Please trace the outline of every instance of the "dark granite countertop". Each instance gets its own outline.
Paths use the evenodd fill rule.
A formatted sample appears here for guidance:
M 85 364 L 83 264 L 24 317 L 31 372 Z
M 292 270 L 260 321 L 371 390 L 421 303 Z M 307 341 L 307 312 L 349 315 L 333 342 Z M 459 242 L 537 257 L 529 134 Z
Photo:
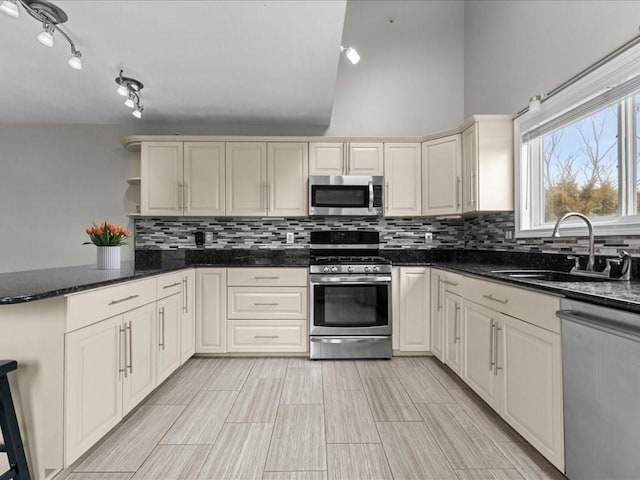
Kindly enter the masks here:
M 58 296 L 190 267 L 307 267 L 309 263 L 309 251 L 305 249 L 279 249 L 225 250 L 201 249 L 197 250 L 137 250 L 135 264 L 124 262 L 120 270 L 98 270 L 93 266 L 66 267 L 0 274 L 0 305 L 21 303 Z M 640 281 L 622 282 L 551 282 L 532 279 L 514 278 L 491 271 L 512 268 L 538 268 L 568 271 L 572 263 L 563 255 L 484 251 L 425 250 L 386 249 L 380 252 L 398 266 L 429 265 L 542 291 L 592 303 L 640 313 Z M 638 278 L 638 267 L 634 262 L 633 277 Z

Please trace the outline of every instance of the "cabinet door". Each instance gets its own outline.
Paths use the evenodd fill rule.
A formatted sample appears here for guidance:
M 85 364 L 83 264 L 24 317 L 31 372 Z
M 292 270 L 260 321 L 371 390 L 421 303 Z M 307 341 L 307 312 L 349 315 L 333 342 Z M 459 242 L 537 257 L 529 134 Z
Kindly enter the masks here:
M 502 369 L 502 378 L 501 413 L 505 420 L 539 451 L 557 467 L 562 470 L 564 466 L 563 448 L 563 418 L 560 335 L 508 316 L 500 315 L 500 322 L 503 329 L 499 336 L 499 365 Z
M 157 354 L 157 384 L 161 383 L 180 366 L 180 341 L 181 319 L 181 309 L 182 305 L 181 294 L 175 294 L 157 302 L 158 313 Z
M 453 135 L 423 143 L 422 150 L 422 215 L 444 215 L 461 213 L 461 178 L 460 174 L 461 166 L 461 135 Z
M 444 315 L 441 277 L 440 272 L 432 268 L 431 272 L 430 287 L 431 317 L 430 319 L 431 335 L 431 345 L 430 350 L 440 361 L 444 362 L 443 347 L 444 336 L 443 321 L 443 313 Z
M 124 353 L 123 349 L 124 335 L 121 316 L 117 316 L 75 331 L 66 335 L 66 350 L 65 441 L 65 465 L 70 465 L 122 419 L 122 379 L 124 370 Z
M 147 396 L 156 387 L 156 327 L 155 302 L 129 312 L 123 315 L 125 334 L 125 339 L 123 356 L 127 373 L 124 377 L 122 389 L 123 415 L 127 414 Z
M 421 145 L 417 143 L 386 143 L 384 157 L 385 187 L 385 216 L 420 216 L 422 199 L 421 188 Z
M 185 204 L 184 211 L 185 215 L 216 216 L 225 216 L 225 142 L 185 142 L 184 147 L 184 188 Z
M 143 142 L 141 148 L 141 215 L 152 215 L 173 216 L 182 215 L 182 209 L 184 201 L 183 178 L 183 142 Z
M 345 144 L 341 142 L 325 143 L 310 142 L 309 145 L 309 175 L 344 175 L 346 171 L 345 166 Z
M 468 212 L 477 210 L 477 187 L 478 183 L 477 176 L 478 161 L 477 148 L 477 124 L 474 124 L 463 131 L 462 136 L 462 160 L 463 176 L 462 207 L 463 212 Z
M 267 159 L 265 142 L 227 142 L 226 147 L 226 216 L 267 216 Z
M 463 352 L 462 345 L 462 324 L 461 297 L 446 291 L 443 294 L 443 302 L 442 306 L 443 312 L 443 324 L 444 330 L 443 334 L 444 340 L 444 350 L 445 364 L 449 366 L 456 374 L 461 375 L 462 367 L 462 356 Z
M 380 176 L 384 175 L 384 149 L 382 143 L 362 143 L 350 142 L 348 146 L 347 171 L 349 175 L 362 175 L 371 176 L 375 175 Z
M 400 273 L 400 267 L 392 267 L 392 351 L 400 350 Z
M 498 370 L 495 354 L 497 350 L 495 330 L 499 328 L 498 323 L 498 312 L 472 302 L 464 301 L 463 306 L 462 338 L 463 344 L 463 360 L 462 377 L 473 390 L 494 409 L 499 409 L 498 392 L 499 385 Z
M 400 267 L 400 323 L 399 327 L 400 339 L 400 351 L 424 352 L 429 351 L 430 343 L 430 327 L 429 322 L 430 318 L 429 297 L 429 269 L 424 267 Z
M 268 216 L 306 216 L 308 212 L 308 143 L 268 143 L 268 166 Z
M 226 345 L 227 333 L 226 308 L 227 302 L 226 269 L 198 269 L 196 276 L 197 295 L 196 320 L 196 353 L 225 353 L 227 349 Z
M 195 271 L 191 270 L 183 273 L 182 286 L 182 307 L 181 330 L 180 339 L 181 337 L 181 365 L 195 353 Z

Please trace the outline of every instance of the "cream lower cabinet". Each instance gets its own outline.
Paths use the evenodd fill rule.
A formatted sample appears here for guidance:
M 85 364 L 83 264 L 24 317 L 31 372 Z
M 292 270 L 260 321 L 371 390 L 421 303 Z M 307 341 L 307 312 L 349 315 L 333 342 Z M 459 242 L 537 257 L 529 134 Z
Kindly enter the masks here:
M 194 355 L 196 349 L 195 322 L 195 270 L 190 270 L 182 273 L 182 298 L 181 321 L 181 328 L 180 337 L 181 341 L 180 356 L 180 363 L 184 364 L 190 357 Z
M 421 143 L 384 143 L 384 166 L 385 188 L 384 200 L 385 216 L 421 216 L 422 194 L 421 163 Z
M 181 346 L 180 333 L 181 333 L 182 307 L 181 293 L 178 293 L 162 299 L 157 302 L 157 316 L 158 322 L 157 329 L 158 333 L 157 338 L 157 384 L 161 383 L 180 366 L 181 354 L 180 350 Z
M 308 351 L 308 302 L 307 269 L 295 268 L 236 268 L 227 270 L 227 351 L 235 353 L 300 353 Z
M 392 323 L 394 330 L 393 335 L 398 338 L 393 347 L 401 352 L 428 352 L 430 347 L 430 269 L 426 267 L 394 267 L 392 283 L 392 301 L 395 305 Z
M 115 317 L 104 320 L 72 332 L 66 335 L 65 424 L 65 466 L 71 464 L 113 427 L 141 400 L 155 388 L 155 304 L 152 303 Z
M 443 296 L 443 325 L 444 329 L 443 333 L 444 337 L 444 363 L 456 373 L 461 376 L 463 359 L 462 330 L 461 298 L 457 295 L 448 291 L 444 291 Z
M 446 363 L 446 351 L 447 339 L 446 335 L 447 319 L 447 311 L 451 312 L 456 315 L 455 310 L 453 306 L 460 305 L 459 294 L 462 289 L 463 281 L 462 275 L 434 268 L 431 268 L 430 288 L 431 308 L 431 347 L 430 349 L 433 354 L 444 363 Z M 454 368 L 459 368 L 460 362 L 460 357 L 459 352 L 452 351 L 452 357 L 450 361 L 454 366 Z M 445 305 L 445 295 L 446 291 L 457 296 L 453 297 L 449 296 L 449 302 L 454 301 L 453 305 Z M 454 346 L 459 350 L 457 342 Z
M 226 319 L 227 305 L 227 272 L 225 268 L 198 268 L 196 274 L 196 353 L 227 353 L 227 323 Z

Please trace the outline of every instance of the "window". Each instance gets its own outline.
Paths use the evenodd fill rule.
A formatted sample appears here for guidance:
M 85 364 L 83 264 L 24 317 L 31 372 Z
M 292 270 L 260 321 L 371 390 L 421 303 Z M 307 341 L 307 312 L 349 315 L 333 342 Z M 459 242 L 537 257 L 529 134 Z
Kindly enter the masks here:
M 628 50 L 543 103 L 539 111 L 526 113 L 514 121 L 514 129 L 516 152 L 516 236 L 521 237 L 549 236 L 558 218 L 569 211 L 577 211 L 591 217 L 597 235 L 618 235 L 640 233 L 640 217 L 637 213 L 640 201 L 640 148 L 640 88 L 640 46 Z M 576 222 L 574 227 L 563 228 L 561 232 L 572 235 L 582 235 L 585 231 L 584 222 Z

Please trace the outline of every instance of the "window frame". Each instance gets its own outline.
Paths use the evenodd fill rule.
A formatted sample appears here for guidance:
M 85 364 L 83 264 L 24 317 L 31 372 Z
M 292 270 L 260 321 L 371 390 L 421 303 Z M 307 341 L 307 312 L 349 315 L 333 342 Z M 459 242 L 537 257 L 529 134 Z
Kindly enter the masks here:
M 618 177 L 618 217 L 597 217 L 593 219 L 594 231 L 599 236 L 615 235 L 622 236 L 640 233 L 640 220 L 635 199 L 638 164 L 636 153 L 636 118 L 639 114 L 635 112 L 636 100 L 640 102 L 640 44 L 629 49 L 585 75 L 575 82 L 542 102 L 540 110 L 536 112 L 527 112 L 514 119 L 514 166 L 515 238 L 532 238 L 551 237 L 554 223 L 536 223 L 536 219 L 543 219 L 544 197 L 541 146 L 543 133 L 534 136 L 533 140 L 528 139 L 529 133 L 550 131 L 574 123 L 577 119 L 599 111 L 614 103 L 618 104 Z M 587 228 L 582 220 L 564 222 L 561 232 L 564 236 L 582 236 L 587 234 Z

